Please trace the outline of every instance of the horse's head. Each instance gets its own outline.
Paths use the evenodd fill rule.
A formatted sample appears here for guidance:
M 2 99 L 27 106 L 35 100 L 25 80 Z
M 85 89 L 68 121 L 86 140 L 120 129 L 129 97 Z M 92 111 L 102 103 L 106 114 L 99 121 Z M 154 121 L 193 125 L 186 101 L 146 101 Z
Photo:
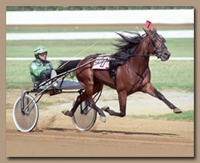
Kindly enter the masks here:
M 152 30 L 150 30 L 144 29 L 145 33 L 146 31 L 147 37 L 146 35 L 147 39 L 147 43 L 148 42 L 146 50 L 150 53 L 156 55 L 159 59 L 160 57 L 162 61 L 164 61 L 168 60 L 171 54 L 168 50 L 166 46 L 165 45 L 166 40 L 162 36 L 158 34 L 156 29 L 155 28 Z

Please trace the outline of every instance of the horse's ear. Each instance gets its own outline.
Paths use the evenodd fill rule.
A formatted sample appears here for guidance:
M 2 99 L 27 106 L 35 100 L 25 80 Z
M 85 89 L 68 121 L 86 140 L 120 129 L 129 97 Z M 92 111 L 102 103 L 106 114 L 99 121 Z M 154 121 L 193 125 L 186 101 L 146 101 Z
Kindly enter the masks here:
M 143 28 L 143 29 L 147 35 L 150 35 L 150 31 L 147 29 Z
M 153 30 L 156 34 L 157 30 L 155 27 L 154 28 L 153 26 Z

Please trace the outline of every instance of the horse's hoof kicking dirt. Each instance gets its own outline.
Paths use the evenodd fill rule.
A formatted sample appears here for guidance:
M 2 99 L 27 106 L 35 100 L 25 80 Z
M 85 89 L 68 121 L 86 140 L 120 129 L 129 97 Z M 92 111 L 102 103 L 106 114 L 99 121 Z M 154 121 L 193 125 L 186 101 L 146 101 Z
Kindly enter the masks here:
M 72 117 L 71 112 L 67 110 L 63 110 L 62 112 L 64 115 Z

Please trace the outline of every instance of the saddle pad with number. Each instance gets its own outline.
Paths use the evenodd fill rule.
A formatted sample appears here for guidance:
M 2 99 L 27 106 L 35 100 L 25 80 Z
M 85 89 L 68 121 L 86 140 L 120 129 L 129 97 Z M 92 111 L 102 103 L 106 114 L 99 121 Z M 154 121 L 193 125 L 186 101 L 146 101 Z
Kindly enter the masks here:
M 110 54 L 102 54 L 104 55 L 99 55 L 96 59 L 93 65 L 92 69 L 99 69 L 104 70 L 102 69 L 106 70 L 110 68 Z

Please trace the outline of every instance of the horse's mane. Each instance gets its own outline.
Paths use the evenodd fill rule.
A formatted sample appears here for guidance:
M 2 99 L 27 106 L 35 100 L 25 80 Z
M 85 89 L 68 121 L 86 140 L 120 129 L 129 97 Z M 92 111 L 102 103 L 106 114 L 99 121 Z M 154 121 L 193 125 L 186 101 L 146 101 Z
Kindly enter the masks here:
M 130 57 L 134 56 L 134 53 L 141 41 L 144 37 L 145 36 L 141 36 L 138 32 L 125 32 L 129 34 L 128 36 L 120 33 L 117 33 L 121 38 L 117 40 L 118 42 L 118 44 L 112 44 L 115 45 L 117 48 L 117 52 L 111 55 L 113 56 L 110 56 L 115 59 L 113 60 L 111 60 L 110 63 L 110 70 L 109 72 L 112 77 L 114 77 L 116 72 L 117 67 L 122 65 L 126 63 Z
M 129 55 L 133 55 L 137 47 L 143 38 L 143 36 L 142 36 L 137 32 L 131 32 L 127 31 L 126 33 L 130 34 L 129 35 L 125 35 L 121 33 L 117 33 L 121 38 L 117 40 L 119 42 L 116 44 L 112 44 L 115 45 L 117 48 L 117 52 L 115 53 L 125 53 Z

